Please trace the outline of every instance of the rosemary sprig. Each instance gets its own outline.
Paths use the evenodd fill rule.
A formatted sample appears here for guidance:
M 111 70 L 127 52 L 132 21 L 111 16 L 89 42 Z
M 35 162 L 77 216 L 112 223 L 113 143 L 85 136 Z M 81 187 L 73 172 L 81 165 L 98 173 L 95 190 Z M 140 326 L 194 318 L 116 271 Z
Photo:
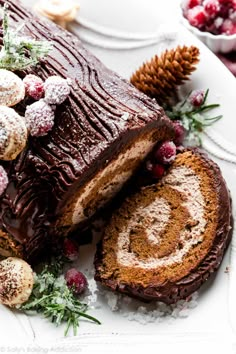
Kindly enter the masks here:
M 205 93 L 202 101 L 200 105 L 196 106 L 191 103 L 190 97 L 194 91 L 192 91 L 181 101 L 175 105 L 166 109 L 167 115 L 173 120 L 180 120 L 182 123 L 186 131 L 186 142 L 195 145 L 202 145 L 201 137 L 201 133 L 206 127 L 210 126 L 222 118 L 222 115 L 210 117 L 206 114 L 213 109 L 217 108 L 221 105 L 217 104 L 207 104 L 207 100 L 209 92 L 208 88 Z
M 76 335 L 81 317 L 85 318 L 98 324 L 101 322 L 88 314 L 87 315 L 88 305 L 79 301 L 75 296 L 72 289 L 67 286 L 63 275 L 58 275 L 62 273 L 62 268 L 64 263 L 62 259 L 58 258 L 51 263 L 44 266 L 41 272 L 35 275 L 35 281 L 32 293 L 28 301 L 19 307 L 20 310 L 27 311 L 35 311 L 42 314 L 57 326 L 66 321 L 66 326 L 64 334 L 67 335 L 72 326 L 74 335 Z
M 31 66 L 35 65 L 42 59 L 47 56 L 52 47 L 51 43 L 47 41 L 39 41 L 22 36 L 19 34 L 24 26 L 22 25 L 15 30 L 10 29 L 9 23 L 8 6 L 9 5 L 5 4 L 2 10 L 3 14 L 3 45 L 0 52 L 0 67 L 9 70 L 24 70 Z

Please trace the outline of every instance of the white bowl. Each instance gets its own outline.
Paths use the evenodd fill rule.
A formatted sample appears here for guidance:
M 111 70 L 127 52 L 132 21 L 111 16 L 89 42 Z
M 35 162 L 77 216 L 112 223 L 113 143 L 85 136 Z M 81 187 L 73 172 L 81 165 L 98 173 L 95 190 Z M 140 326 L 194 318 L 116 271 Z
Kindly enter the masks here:
M 190 24 L 188 20 L 183 16 L 182 11 L 181 12 L 181 21 L 186 28 L 188 29 L 196 36 L 205 44 L 215 53 L 221 52 L 222 53 L 228 53 L 232 51 L 236 50 L 236 34 L 230 35 L 220 34 L 222 35 L 215 35 L 211 33 L 207 32 L 201 31 L 197 28 L 191 25 Z

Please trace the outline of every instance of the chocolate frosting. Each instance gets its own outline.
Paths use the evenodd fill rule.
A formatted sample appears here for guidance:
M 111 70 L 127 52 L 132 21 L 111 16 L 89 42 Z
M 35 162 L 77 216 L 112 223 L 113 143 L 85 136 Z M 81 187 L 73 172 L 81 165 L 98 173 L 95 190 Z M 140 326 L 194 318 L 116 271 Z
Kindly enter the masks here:
M 145 288 L 137 285 L 118 282 L 114 279 L 103 279 L 99 271 L 99 268 L 102 261 L 103 253 L 103 246 L 101 241 L 98 246 L 94 261 L 96 270 L 95 279 L 99 281 L 104 285 L 115 291 L 130 295 L 136 298 L 148 301 L 154 300 L 157 301 L 161 301 L 168 304 L 176 303 L 178 300 L 186 298 L 199 288 L 219 267 L 222 261 L 225 252 L 230 242 L 232 235 L 232 231 L 233 221 L 230 195 L 226 185 L 226 183 L 221 173 L 219 166 L 208 157 L 207 154 L 198 148 L 193 148 L 192 151 L 197 155 L 201 157 L 204 167 L 208 170 L 210 175 L 212 178 L 218 198 L 218 217 L 215 237 L 212 245 L 207 255 L 197 267 L 189 274 L 175 283 L 173 282 L 167 282 L 162 286 L 157 287 L 154 283 Z
M 22 77 L 29 73 L 37 75 L 43 79 L 53 75 L 72 79 L 72 88 L 70 96 L 62 105 L 57 106 L 55 124 L 53 129 L 46 137 L 34 138 L 30 137 L 26 148 L 15 161 L 2 163 L 8 172 L 10 182 L 6 191 L 0 200 L 0 226 L 4 232 L 8 232 L 23 247 L 23 256 L 29 259 L 46 243 L 52 233 L 56 232 L 53 226 L 57 217 L 63 213 L 63 207 L 74 192 L 110 161 L 131 138 L 152 127 L 159 128 L 165 127 L 172 135 L 173 131 L 171 123 L 157 103 L 136 90 L 132 85 L 107 68 L 103 64 L 84 48 L 78 38 L 48 21 L 37 17 L 28 11 L 17 2 L 13 0 L 8 1 L 0 0 L 0 6 L 8 3 L 12 27 L 25 22 L 24 33 L 36 39 L 52 41 L 53 48 L 49 55 L 35 67 L 25 72 L 16 73 Z M 26 105 L 31 102 L 27 100 L 14 108 L 23 115 Z M 124 122 L 123 115 L 127 111 L 130 119 Z

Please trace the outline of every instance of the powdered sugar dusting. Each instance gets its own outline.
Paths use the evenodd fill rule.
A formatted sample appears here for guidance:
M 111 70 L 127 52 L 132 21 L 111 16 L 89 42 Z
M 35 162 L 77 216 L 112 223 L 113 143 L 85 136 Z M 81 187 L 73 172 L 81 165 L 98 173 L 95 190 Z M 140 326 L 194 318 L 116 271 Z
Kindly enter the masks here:
M 160 302 L 154 302 L 146 304 L 140 301 L 121 294 L 115 293 L 98 286 L 93 278 L 93 272 L 89 271 L 85 272 L 88 282 L 89 292 L 86 294 L 84 299 L 92 309 L 98 310 L 105 307 L 108 307 L 110 311 L 118 313 L 129 321 L 134 321 L 146 326 L 150 323 L 161 322 L 166 321 L 170 323 L 176 319 L 183 319 L 189 316 L 193 310 L 197 307 L 198 292 L 193 293 L 187 300 L 180 300 L 175 304 L 170 305 Z
M 44 94 L 44 84 L 43 80 L 39 77 L 35 75 L 31 74 L 28 75 L 27 74 L 23 80 L 23 81 L 25 88 L 27 96 L 28 95 L 36 100 L 38 100 L 42 98 Z
M 57 76 L 51 76 L 46 80 L 44 85 L 45 95 L 45 100 L 48 104 L 59 105 L 63 103 L 66 100 L 70 93 L 70 88 L 69 84 L 67 80 Z

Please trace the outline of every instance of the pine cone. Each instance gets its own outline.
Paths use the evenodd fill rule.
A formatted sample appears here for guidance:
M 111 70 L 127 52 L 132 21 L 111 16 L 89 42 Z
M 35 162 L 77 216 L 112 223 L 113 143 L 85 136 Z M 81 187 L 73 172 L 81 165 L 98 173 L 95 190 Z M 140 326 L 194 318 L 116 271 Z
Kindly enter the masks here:
M 156 98 L 159 105 L 167 104 L 172 96 L 176 95 L 177 86 L 182 84 L 189 79 L 189 75 L 196 69 L 195 65 L 199 62 L 199 49 L 194 46 L 186 47 L 188 46 L 179 46 L 175 49 L 167 50 L 158 57 L 156 54 L 150 61 L 143 64 L 132 76 L 130 80 L 134 86 L 152 98 Z

